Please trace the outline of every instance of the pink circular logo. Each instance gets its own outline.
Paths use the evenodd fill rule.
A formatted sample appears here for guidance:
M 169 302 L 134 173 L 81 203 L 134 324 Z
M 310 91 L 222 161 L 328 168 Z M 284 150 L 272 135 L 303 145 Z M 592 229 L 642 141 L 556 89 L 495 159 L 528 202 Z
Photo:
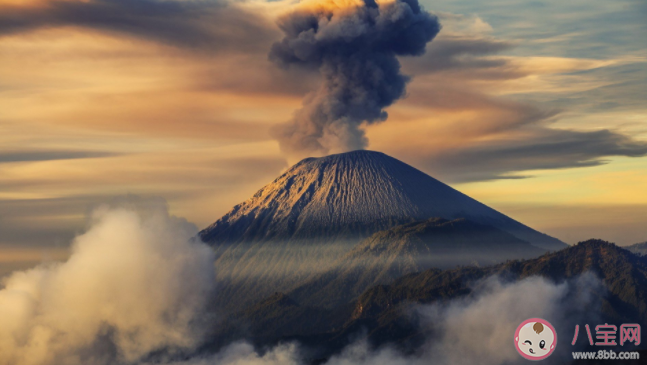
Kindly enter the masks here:
M 556 332 L 553 326 L 546 320 L 539 318 L 532 318 L 526 320 L 519 325 L 516 330 L 514 339 L 515 347 L 521 356 L 529 360 L 542 360 L 550 356 L 553 352 L 555 348 L 557 340 Z

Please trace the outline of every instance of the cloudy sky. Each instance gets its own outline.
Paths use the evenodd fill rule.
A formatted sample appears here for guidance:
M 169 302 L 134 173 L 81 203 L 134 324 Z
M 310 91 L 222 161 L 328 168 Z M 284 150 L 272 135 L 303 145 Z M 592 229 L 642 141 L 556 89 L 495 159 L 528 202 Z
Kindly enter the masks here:
M 321 85 L 316 68 L 280 67 L 268 57 L 273 44 L 285 36 L 277 24 L 296 5 L 296 1 L 163 0 L 0 0 L 0 265 L 5 269 L 66 255 L 70 238 L 84 228 L 87 212 L 98 204 L 128 194 L 166 199 L 172 213 L 204 227 L 271 180 L 298 158 L 290 149 L 280 148 L 275 126 L 294 119 L 307 93 Z M 422 170 L 523 223 L 570 243 L 594 237 L 629 244 L 647 240 L 647 41 L 647 4 L 641 0 L 532 1 L 522 0 L 422 0 L 423 7 L 437 16 L 442 28 L 421 57 L 398 54 L 403 73 L 411 76 L 405 96 L 388 107 L 388 120 L 358 127 L 367 149 L 383 151 Z

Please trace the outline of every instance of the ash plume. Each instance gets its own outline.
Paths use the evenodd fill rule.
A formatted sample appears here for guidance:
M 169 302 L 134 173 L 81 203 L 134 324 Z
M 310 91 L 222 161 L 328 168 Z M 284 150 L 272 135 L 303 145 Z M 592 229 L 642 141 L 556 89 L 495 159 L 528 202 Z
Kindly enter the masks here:
M 283 39 L 273 45 L 269 55 L 270 60 L 282 67 L 296 66 L 314 69 L 320 73 L 322 82 L 318 89 L 306 95 L 301 109 L 296 112 L 292 120 L 274 128 L 273 133 L 280 143 L 282 151 L 290 156 L 299 157 L 342 152 L 367 147 L 367 140 L 361 126 L 386 120 L 387 114 L 384 109 L 405 95 L 408 76 L 401 74 L 398 56 L 418 56 L 423 54 L 427 43 L 431 41 L 441 29 L 438 19 L 421 8 L 417 0 L 328 0 L 302 2 L 296 10 L 279 19 L 279 26 L 285 35 Z

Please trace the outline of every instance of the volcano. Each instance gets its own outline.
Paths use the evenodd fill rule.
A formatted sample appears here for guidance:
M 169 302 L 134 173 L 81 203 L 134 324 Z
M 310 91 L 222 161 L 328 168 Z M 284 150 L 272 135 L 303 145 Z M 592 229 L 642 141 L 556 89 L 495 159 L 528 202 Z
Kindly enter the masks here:
M 564 243 L 552 237 L 536 231 L 477 201 L 407 164 L 380 152 L 359 150 L 317 158 L 309 158 L 302 160 L 244 202 L 235 206 L 232 210 L 200 233 L 202 240 L 215 246 L 247 242 L 289 241 L 294 242 L 303 241 L 325 243 L 340 241 L 359 241 L 377 232 L 402 224 L 434 218 L 452 220 L 462 218 L 478 223 L 493 226 L 535 246 L 547 250 L 557 250 L 566 247 Z

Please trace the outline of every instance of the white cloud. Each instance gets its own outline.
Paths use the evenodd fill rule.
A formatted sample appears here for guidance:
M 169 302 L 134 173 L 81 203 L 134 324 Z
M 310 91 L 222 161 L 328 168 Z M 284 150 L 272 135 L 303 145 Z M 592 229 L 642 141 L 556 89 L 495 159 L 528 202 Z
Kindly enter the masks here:
M 591 293 L 602 293 L 600 281 L 593 274 L 585 274 L 567 282 L 555 284 L 541 277 L 531 277 L 515 283 L 505 283 L 498 277 L 491 277 L 479 283 L 471 295 L 445 303 L 420 306 L 416 311 L 420 314 L 423 328 L 434 330 L 433 335 L 417 354 L 405 355 L 390 347 L 374 350 L 364 341 L 360 340 L 350 345 L 339 354 L 329 359 L 324 365 L 469 365 L 473 364 L 490 365 L 514 364 L 523 360 L 514 348 L 513 339 L 516 327 L 526 319 L 537 317 L 547 319 L 559 329 L 571 329 L 567 325 L 573 311 L 581 313 L 594 301 Z M 197 359 L 174 365 L 268 365 L 283 364 L 292 365 L 309 364 L 301 356 L 297 344 L 281 345 L 261 355 L 256 353 L 251 345 L 237 342 L 215 356 Z M 543 363 L 551 364 L 563 362 L 572 349 L 568 340 L 561 339 L 560 344 L 562 352 L 557 351 Z
M 262 355 L 257 353 L 252 345 L 244 342 L 240 342 L 232 344 L 216 355 L 204 357 L 198 357 L 182 362 L 173 363 L 168 365 L 267 365 L 298 365 L 302 363 L 297 353 L 297 346 L 294 344 L 288 344 L 276 346 Z
M 513 336 L 518 325 L 528 318 L 544 318 L 556 325 L 566 323 L 566 314 L 570 308 L 584 308 L 591 300 L 590 291 L 599 289 L 600 283 L 593 275 L 586 274 L 571 282 L 555 284 L 541 277 L 531 277 L 518 282 L 505 284 L 497 277 L 492 277 L 481 283 L 474 297 L 456 300 L 445 306 L 436 305 L 421 307 L 420 312 L 429 326 L 437 326 L 440 330 L 440 336 L 427 344 L 426 354 L 433 355 L 436 364 L 469 365 L 477 363 L 483 365 L 494 365 L 512 363 L 521 360 L 513 345 Z M 569 302 L 564 299 L 572 293 L 582 293 L 575 297 Z M 567 341 L 561 340 L 562 348 Z
M 162 206 L 140 214 L 131 207 L 112 208 L 103 206 L 94 212 L 90 229 L 75 240 L 71 257 L 64 263 L 37 267 L 28 271 L 16 272 L 5 280 L 5 287 L 0 292 L 0 311 L 2 318 L 0 329 L 0 364 L 13 365 L 78 364 L 89 365 L 122 362 L 133 362 L 152 351 L 164 348 L 190 348 L 200 340 L 201 333 L 198 321 L 214 285 L 213 253 L 206 245 L 189 241 L 196 233 L 195 228 L 184 220 L 170 216 Z

